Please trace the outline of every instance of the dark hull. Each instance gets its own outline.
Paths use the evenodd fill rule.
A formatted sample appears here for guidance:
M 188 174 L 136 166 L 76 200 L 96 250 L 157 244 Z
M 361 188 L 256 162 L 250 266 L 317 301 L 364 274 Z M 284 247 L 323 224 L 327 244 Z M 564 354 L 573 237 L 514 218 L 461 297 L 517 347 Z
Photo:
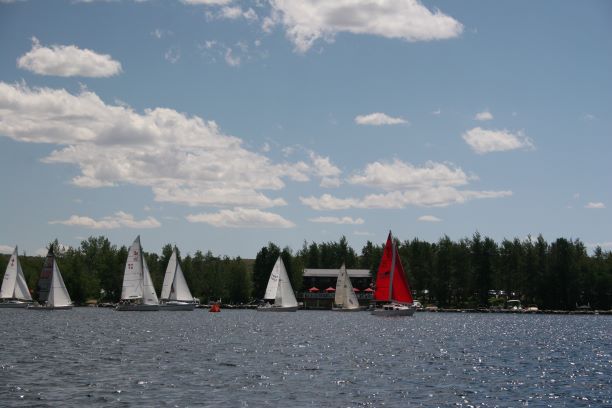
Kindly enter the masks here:
M 164 311 L 192 311 L 196 308 L 194 303 L 188 303 L 172 304 L 165 303 L 167 304 L 160 304 L 159 309 L 159 310 Z
M 297 306 L 291 307 L 277 307 L 271 306 L 269 307 L 258 307 L 256 310 L 260 312 L 296 312 L 298 308 Z
M 120 304 L 116 306 L 115 310 L 120 311 L 159 311 L 161 306 L 157 305 L 133 304 L 132 304 Z

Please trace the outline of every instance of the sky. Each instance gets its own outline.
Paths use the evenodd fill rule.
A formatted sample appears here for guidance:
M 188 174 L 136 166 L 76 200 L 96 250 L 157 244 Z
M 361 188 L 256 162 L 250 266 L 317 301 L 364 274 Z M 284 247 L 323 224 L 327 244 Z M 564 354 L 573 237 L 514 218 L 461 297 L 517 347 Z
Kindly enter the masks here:
M 57 238 L 62 245 L 77 247 L 87 236 L 107 236 L 114 245 L 129 245 L 139 234 L 145 251 L 160 253 L 166 243 L 176 244 L 183 254 L 209 250 L 221 256 L 252 258 L 269 242 L 298 251 L 304 243 L 337 241 L 343 235 L 358 252 L 368 240 L 381 245 L 390 229 L 402 241 L 416 238 L 432 242 L 446 236 L 456 240 L 479 233 L 497 240 L 532 237 L 581 239 L 591 250 L 598 245 L 612 250 L 612 3 L 605 1 L 557 1 L 281 0 L 80 0 L 0 0 L 0 248 L 0 252 L 44 253 L 46 244 Z

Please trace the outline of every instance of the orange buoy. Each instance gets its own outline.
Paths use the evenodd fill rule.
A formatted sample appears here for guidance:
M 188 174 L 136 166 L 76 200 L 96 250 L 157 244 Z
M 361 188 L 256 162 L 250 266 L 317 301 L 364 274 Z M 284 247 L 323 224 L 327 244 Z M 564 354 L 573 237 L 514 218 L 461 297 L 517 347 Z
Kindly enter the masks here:
M 218 303 L 213 303 L 210 307 L 209 312 L 215 312 L 213 313 L 219 312 L 221 311 L 220 306 Z

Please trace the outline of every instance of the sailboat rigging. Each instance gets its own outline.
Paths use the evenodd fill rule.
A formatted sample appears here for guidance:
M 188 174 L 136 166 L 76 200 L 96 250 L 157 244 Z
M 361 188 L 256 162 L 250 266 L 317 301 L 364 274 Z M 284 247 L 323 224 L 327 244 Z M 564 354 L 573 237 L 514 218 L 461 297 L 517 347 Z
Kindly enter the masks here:
M 121 300 L 115 310 L 122 311 L 155 311 L 159 310 L 159 302 L 153 284 L 147 264 L 144 258 L 139 236 L 137 236 L 129 250 L 124 271 L 124 276 L 122 288 Z
M 18 256 L 18 249 L 16 246 L 6 268 L 6 269 L 0 290 L 0 308 L 25 308 L 33 301 L 29 291 L 22 269 Z
M 344 262 L 341 267 L 337 278 L 335 296 L 334 301 L 334 305 L 332 306 L 332 310 L 337 311 L 357 311 L 361 310 L 357 297 L 355 293 L 346 268 Z
M 412 316 L 415 310 L 411 290 L 402 265 L 397 249 L 390 230 L 383 252 L 383 255 L 378 269 L 374 297 L 375 302 L 386 302 L 379 307 L 376 307 L 372 312 L 373 315 L 380 316 Z
M 173 251 L 168 263 L 164 278 L 160 299 L 161 301 L 160 306 L 162 310 L 171 311 L 187 311 L 194 310 L 195 306 L 194 300 L 186 281 L 179 262 L 176 247 L 174 247 Z
M 267 303 L 257 308 L 258 311 L 280 311 L 294 312 L 298 309 L 298 305 L 286 269 L 281 257 L 279 257 L 272 270 L 268 283 L 264 297 L 265 300 L 274 300 L 273 304 Z

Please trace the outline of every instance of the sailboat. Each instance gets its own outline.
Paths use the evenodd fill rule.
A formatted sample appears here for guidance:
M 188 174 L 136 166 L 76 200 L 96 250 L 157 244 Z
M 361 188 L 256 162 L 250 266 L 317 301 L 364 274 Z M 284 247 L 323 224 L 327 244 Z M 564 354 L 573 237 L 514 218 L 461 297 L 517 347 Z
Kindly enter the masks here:
M 411 292 L 397 249 L 393 241 L 392 233 L 390 231 L 388 237 L 383 253 L 382 259 L 378 269 L 374 297 L 375 302 L 387 302 L 380 307 L 375 308 L 372 312 L 373 315 L 380 316 L 413 316 L 415 309 Z
M 337 311 L 357 311 L 361 310 L 357 297 L 354 290 L 344 263 L 343 263 L 341 267 L 337 278 L 335 296 L 334 301 L 334 305 L 332 306 L 332 310 Z
M 194 299 L 190 291 L 178 260 L 176 247 L 175 247 L 169 260 L 165 274 L 160 300 L 161 300 L 160 307 L 162 310 L 173 311 L 189 311 L 194 310 L 195 306 Z
M 46 257 L 37 286 L 38 298 L 38 304 L 34 305 L 28 306 L 29 309 L 38 310 L 63 310 L 72 309 L 73 306 L 68 292 L 64 282 L 59 268 L 57 264 L 53 250 L 53 246 L 51 246 Z
M 285 267 L 280 255 L 272 270 L 268 283 L 264 297 L 265 300 L 274 300 L 273 304 L 267 303 L 257 308 L 258 311 L 292 312 L 296 312 L 298 305 Z
M 137 236 L 129 250 L 124 272 L 124 276 L 120 303 L 117 305 L 116 310 L 121 311 L 159 311 L 159 302 L 152 281 L 148 267 L 144 258 L 139 236 Z
M 18 258 L 18 249 L 16 246 L 7 266 L 0 291 L 0 308 L 25 308 L 33 302 Z

